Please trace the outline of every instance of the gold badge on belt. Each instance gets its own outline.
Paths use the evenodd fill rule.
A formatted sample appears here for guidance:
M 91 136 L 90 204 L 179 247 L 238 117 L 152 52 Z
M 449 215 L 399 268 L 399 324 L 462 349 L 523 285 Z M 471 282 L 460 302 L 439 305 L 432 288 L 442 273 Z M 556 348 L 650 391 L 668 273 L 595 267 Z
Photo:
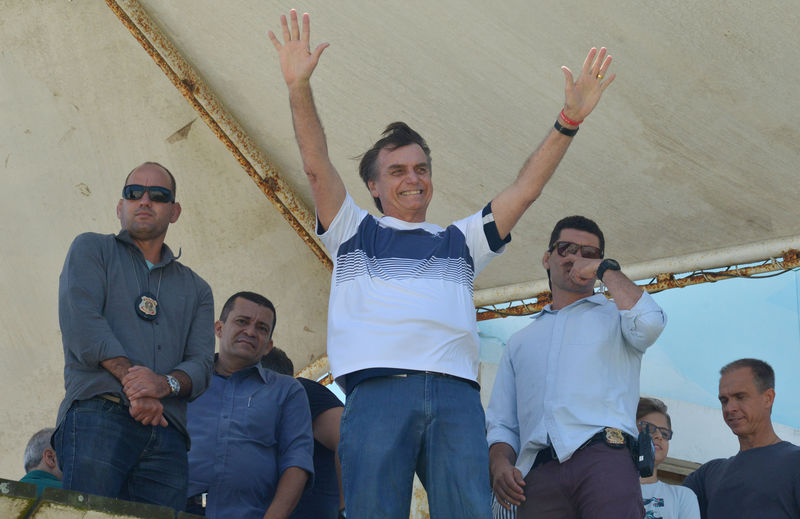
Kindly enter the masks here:
M 604 428 L 605 436 L 605 441 L 609 446 L 622 447 L 625 445 L 625 439 L 623 433 L 620 429 L 609 427 Z

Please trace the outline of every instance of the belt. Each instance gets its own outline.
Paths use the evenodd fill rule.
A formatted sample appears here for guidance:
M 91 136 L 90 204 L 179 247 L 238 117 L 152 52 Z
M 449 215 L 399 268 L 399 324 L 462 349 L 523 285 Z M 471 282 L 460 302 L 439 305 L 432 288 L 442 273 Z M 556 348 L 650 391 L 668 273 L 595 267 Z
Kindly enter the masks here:
M 424 370 L 408 370 L 407 373 L 396 374 L 390 376 L 397 377 L 405 377 L 416 374 L 433 375 L 439 377 L 455 380 L 466 383 L 479 390 L 480 390 L 480 386 L 477 382 L 467 379 L 453 375 L 441 372 L 430 371 Z
M 98 397 L 112 402 L 118 404 L 123 405 L 121 397 L 118 396 L 113 394 L 107 393 L 99 395 L 98 396 Z
M 187 506 L 192 505 L 204 508 L 206 507 L 207 492 L 203 492 L 205 493 L 198 494 L 187 498 Z
M 576 451 L 576 452 L 597 443 L 605 443 L 614 448 L 620 448 L 625 447 L 630 450 L 634 444 L 635 440 L 630 435 L 615 428 L 605 427 L 604 429 L 596 433 L 582 444 Z M 554 460 L 559 460 L 552 445 L 549 445 L 538 452 L 532 468 L 536 468 L 541 465 Z

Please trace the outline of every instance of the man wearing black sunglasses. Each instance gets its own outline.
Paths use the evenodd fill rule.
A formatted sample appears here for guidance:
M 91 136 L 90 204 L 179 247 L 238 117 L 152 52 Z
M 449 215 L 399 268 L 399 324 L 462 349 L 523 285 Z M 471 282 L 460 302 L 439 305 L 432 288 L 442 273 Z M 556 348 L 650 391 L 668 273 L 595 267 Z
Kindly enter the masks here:
M 550 280 L 552 300 L 529 326 L 510 338 L 501 359 L 487 415 L 492 487 L 501 505 L 518 505 L 517 518 L 641 518 L 644 514 L 638 474 L 629 450 L 638 432 L 634 418 L 639 398 L 639 376 L 642 355 L 662 331 L 667 319 L 657 303 L 622 273 L 616 260 L 604 259 L 605 237 L 595 222 L 582 216 L 571 216 L 557 222 L 542 261 Z M 610 302 L 603 293 L 594 293 L 594 284 L 600 279 L 614 299 Z
M 117 234 L 82 233 L 73 241 L 61 272 L 59 287 L 59 315 L 65 358 L 65 397 L 60 408 L 53 440 L 64 477 L 63 488 L 110 497 L 152 503 L 184 509 L 187 487 L 187 452 L 186 402 L 199 396 L 209 384 L 214 349 L 212 293 L 207 283 L 180 262 L 163 242 L 169 225 L 177 221 L 182 209 L 175 200 L 176 184 L 172 174 L 160 164 L 147 162 L 134 169 L 127 177 L 116 212 L 123 229 Z

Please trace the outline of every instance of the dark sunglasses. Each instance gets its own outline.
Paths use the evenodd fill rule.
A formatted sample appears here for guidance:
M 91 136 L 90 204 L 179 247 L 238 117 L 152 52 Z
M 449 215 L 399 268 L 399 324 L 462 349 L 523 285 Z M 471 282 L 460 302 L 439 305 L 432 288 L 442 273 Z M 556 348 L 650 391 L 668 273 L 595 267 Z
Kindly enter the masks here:
M 553 244 L 550 249 L 550 253 L 555 249 L 560 257 L 564 257 L 570 254 L 577 254 L 580 252 L 581 257 L 589 259 L 598 259 L 603 258 L 603 252 L 597 247 L 585 245 L 581 245 L 566 241 L 560 241 Z
M 138 200 L 142 198 L 146 192 L 148 193 L 150 200 L 153 202 L 163 203 L 174 202 L 174 197 L 172 192 L 170 189 L 158 186 L 145 186 L 132 184 L 124 186 L 122 193 L 122 197 L 127 200 Z
M 638 425 L 641 430 L 644 430 L 652 436 L 657 430 L 662 438 L 666 440 L 671 440 L 674 434 L 672 430 L 667 428 L 659 427 L 649 422 L 643 421 L 639 421 Z

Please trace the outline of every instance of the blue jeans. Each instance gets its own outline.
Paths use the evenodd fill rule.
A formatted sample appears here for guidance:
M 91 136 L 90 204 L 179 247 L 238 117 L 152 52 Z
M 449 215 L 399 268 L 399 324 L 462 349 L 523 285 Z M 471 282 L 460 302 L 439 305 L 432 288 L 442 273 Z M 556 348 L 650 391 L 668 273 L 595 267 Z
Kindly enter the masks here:
M 108 497 L 172 507 L 182 511 L 186 503 L 188 479 L 187 443 L 183 435 L 173 427 L 144 426 L 133 419 L 124 405 L 98 397 L 74 402 L 53 437 L 59 464 L 63 474 L 63 488 Z
M 405 376 L 380 377 L 362 381 L 348 396 L 342 418 L 339 451 L 343 475 L 343 487 L 348 519 L 369 519 L 386 518 L 407 519 L 409 515 L 414 472 L 418 475 L 427 492 L 431 519 L 491 519 L 491 495 L 488 467 L 488 447 L 485 435 L 485 420 L 478 389 L 464 381 L 439 375 L 422 373 Z

